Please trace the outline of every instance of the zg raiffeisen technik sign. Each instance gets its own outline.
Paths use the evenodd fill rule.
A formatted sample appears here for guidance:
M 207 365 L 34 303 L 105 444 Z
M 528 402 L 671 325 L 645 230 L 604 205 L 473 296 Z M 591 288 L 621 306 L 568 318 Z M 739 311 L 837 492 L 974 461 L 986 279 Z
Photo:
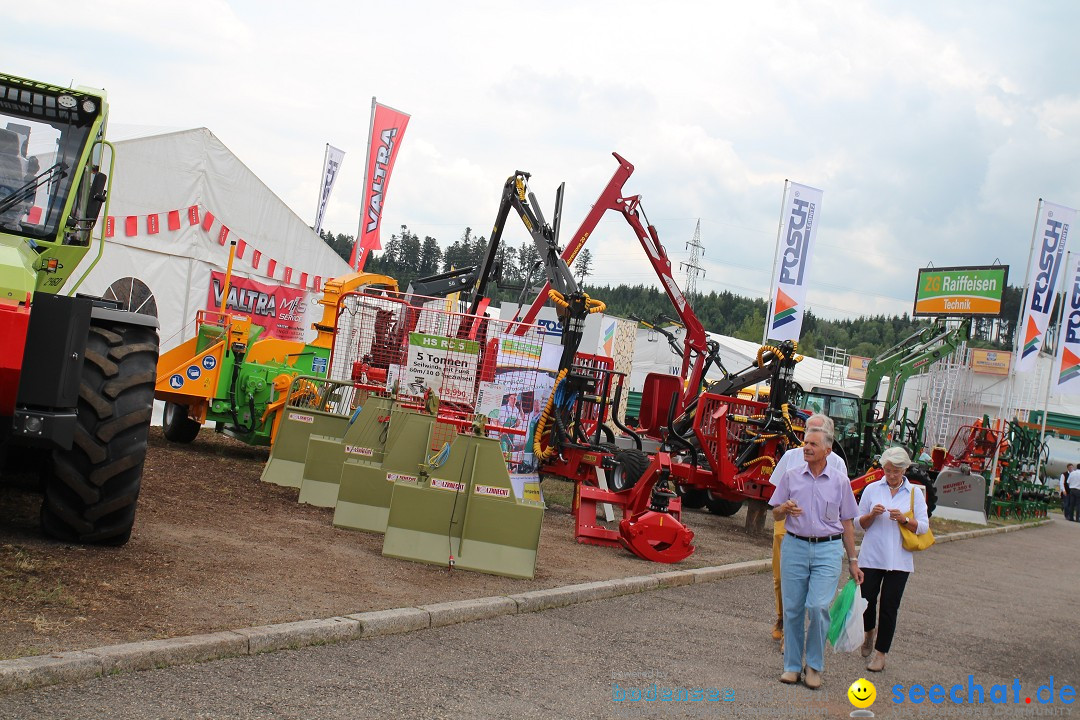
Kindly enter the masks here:
M 1001 315 L 1003 294 L 1007 284 L 1008 266 L 997 265 L 977 267 L 926 268 L 919 270 L 913 317 L 936 316 L 966 316 L 970 317 L 997 316 Z

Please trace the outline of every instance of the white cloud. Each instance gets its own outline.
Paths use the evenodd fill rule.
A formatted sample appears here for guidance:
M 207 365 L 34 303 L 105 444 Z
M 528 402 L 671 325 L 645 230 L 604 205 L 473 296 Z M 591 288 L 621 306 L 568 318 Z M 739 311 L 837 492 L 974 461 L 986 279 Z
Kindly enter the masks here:
M 1036 197 L 1080 205 L 1080 89 L 1072 76 L 1076 58 L 1068 42 L 1034 42 L 1076 24 L 1080 8 L 916 1 L 908 3 L 775 0 L 746 5 L 693 1 L 665 5 L 642 1 L 534 4 L 409 2 L 407 9 L 369 2 L 321 2 L 302 7 L 271 2 L 196 0 L 184 4 L 111 1 L 90 5 L 61 0 L 12 5 L 0 60 L 6 71 L 64 84 L 68 79 L 109 89 L 114 123 L 209 128 L 305 220 L 312 221 L 325 142 L 347 151 L 325 226 L 352 235 L 358 223 L 371 96 L 413 115 L 384 208 L 386 233 L 405 224 L 448 245 L 468 226 L 481 235 L 490 232 L 502 183 L 515 169 L 533 172 L 532 187 L 549 213 L 558 182 L 567 181 L 564 234 L 573 232 L 616 167 L 611 151 L 619 152 L 637 167 L 625 190 L 638 195 L 677 266 L 697 218 L 701 218 L 707 275 L 701 287 L 766 296 L 783 181 L 788 178 L 823 188 L 824 196 L 814 274 L 823 284 L 809 298 L 825 307 L 904 310 L 921 265 L 1025 263 Z M 591 241 L 598 281 L 656 282 L 636 239 L 616 213 L 607 215 Z M 95 44 L 41 41 L 58 16 Z M 525 231 L 510 226 L 506 240 L 518 245 Z

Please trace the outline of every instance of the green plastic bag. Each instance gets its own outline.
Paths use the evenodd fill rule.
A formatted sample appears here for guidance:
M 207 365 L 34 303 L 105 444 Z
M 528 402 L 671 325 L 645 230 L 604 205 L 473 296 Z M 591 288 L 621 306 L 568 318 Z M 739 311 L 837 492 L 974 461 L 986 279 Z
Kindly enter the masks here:
M 830 606 L 830 624 L 827 637 L 829 643 L 834 645 L 841 634 L 850 611 L 857 591 L 857 586 L 853 578 L 848 580 Z

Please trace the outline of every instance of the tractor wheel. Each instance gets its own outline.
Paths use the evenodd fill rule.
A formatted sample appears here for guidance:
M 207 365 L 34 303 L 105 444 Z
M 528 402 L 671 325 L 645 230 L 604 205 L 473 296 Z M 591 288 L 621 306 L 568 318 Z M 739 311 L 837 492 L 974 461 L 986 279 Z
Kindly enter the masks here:
M 201 424 L 189 418 L 186 406 L 170 402 L 166 402 L 163 415 L 162 426 L 164 437 L 171 442 L 189 444 L 196 438 L 201 428 Z
M 90 327 L 81 375 L 74 441 L 71 450 L 54 450 L 45 479 L 45 496 L 41 513 L 42 527 L 48 534 L 65 541 L 111 545 L 121 545 L 127 542 L 132 531 L 147 446 L 147 437 L 151 417 L 158 352 L 158 337 L 155 328 L 95 321 Z
M 711 513 L 724 517 L 729 517 L 735 515 L 741 508 L 744 502 L 740 501 L 733 501 L 724 499 L 710 491 L 706 491 L 706 497 L 705 504 Z
M 697 488 L 687 488 L 676 483 L 675 488 L 676 494 L 680 496 L 682 501 L 682 507 L 689 509 L 698 509 L 704 507 L 707 501 L 707 491 Z
M 908 468 L 906 475 L 911 482 L 921 484 L 925 490 L 925 497 L 927 505 L 927 511 L 928 517 L 931 517 L 936 508 L 937 500 L 937 492 L 934 484 L 934 480 L 924 468 L 912 465 Z
M 612 491 L 619 492 L 632 488 L 640 479 L 649 465 L 649 457 L 643 452 L 633 448 L 618 450 L 615 455 L 615 466 L 609 477 L 609 486 Z

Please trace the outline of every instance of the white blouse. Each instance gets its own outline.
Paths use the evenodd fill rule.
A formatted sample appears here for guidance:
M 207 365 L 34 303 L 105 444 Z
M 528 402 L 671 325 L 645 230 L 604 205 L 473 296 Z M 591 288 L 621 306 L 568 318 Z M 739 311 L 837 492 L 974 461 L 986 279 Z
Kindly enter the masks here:
M 898 523 L 890 519 L 888 510 L 897 509 L 906 514 L 911 508 L 911 493 L 914 492 L 914 516 L 917 522 L 916 534 L 923 534 L 930 528 L 924 490 L 916 490 L 905 476 L 900 488 L 894 497 L 884 478 L 867 486 L 862 493 L 859 504 L 859 518 L 868 514 L 877 503 L 883 505 L 887 511 L 876 517 L 874 521 L 865 531 L 858 558 L 859 568 L 868 568 L 914 572 L 913 553 L 903 548 Z M 861 524 L 856 518 L 856 526 L 862 528 Z

